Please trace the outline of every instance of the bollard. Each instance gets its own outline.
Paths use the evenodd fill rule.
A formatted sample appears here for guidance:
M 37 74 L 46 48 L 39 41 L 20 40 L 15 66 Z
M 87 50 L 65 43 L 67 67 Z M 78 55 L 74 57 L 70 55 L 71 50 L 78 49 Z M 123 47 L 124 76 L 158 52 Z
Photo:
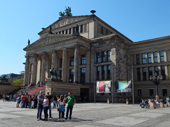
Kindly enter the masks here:
M 170 100 L 167 100 L 167 107 L 170 107 Z
M 127 98 L 126 100 L 126 104 L 128 105 L 129 104 L 129 100 Z
M 110 100 L 111 99 L 107 98 L 107 104 L 110 104 Z
M 150 107 L 151 109 L 155 109 L 156 107 L 155 108 L 155 103 L 153 99 L 150 101 Z
M 160 99 L 160 108 L 164 108 L 164 104 L 163 99 Z

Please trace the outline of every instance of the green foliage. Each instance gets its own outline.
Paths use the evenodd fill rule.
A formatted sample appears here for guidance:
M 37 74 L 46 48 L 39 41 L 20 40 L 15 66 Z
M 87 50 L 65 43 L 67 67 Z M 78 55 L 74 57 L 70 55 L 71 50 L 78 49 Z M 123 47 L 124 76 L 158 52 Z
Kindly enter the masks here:
M 17 80 L 13 81 L 14 86 L 22 86 L 22 83 L 20 79 L 15 79 Z

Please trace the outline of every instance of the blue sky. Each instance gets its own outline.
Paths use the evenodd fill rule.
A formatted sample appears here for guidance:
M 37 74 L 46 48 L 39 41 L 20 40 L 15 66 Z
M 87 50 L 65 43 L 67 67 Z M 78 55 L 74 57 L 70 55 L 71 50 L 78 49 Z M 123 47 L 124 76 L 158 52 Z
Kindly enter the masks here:
M 38 39 L 39 37 L 37 33 L 41 31 L 41 28 L 46 27 L 56 21 L 59 17 L 59 12 L 64 10 L 66 6 L 71 6 L 73 16 L 82 15 L 89 15 L 92 9 L 96 10 L 96 15 L 117 30 L 126 36 L 133 41 L 138 41 L 160 37 L 170 35 L 170 0 L 1 0 L 0 3 L 0 74 L 15 73 L 20 73 L 20 71 L 24 71 L 24 67 L 23 63 L 25 60 L 23 48 L 27 45 L 28 39 L 30 39 L 31 43 Z

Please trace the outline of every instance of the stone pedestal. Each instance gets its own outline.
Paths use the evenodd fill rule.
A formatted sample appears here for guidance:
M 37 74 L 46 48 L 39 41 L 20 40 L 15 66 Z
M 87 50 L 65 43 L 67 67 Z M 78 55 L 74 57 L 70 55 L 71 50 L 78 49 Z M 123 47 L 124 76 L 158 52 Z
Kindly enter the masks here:
M 110 104 L 110 98 L 107 98 L 107 104 Z
M 159 100 L 159 96 L 157 95 L 155 97 L 157 103 Z
M 160 108 L 164 108 L 164 104 L 163 99 L 160 99 Z
M 128 106 L 129 102 L 129 99 L 126 99 L 126 103 Z
M 167 101 L 167 106 L 170 107 L 170 100 Z
M 151 109 L 155 109 L 156 107 L 155 108 L 155 104 L 154 100 L 151 100 L 150 103 L 150 107 Z

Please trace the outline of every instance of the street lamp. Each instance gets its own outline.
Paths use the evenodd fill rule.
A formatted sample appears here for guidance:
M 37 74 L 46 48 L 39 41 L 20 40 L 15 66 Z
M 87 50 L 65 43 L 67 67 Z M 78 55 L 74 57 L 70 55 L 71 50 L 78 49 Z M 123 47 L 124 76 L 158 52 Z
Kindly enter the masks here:
M 157 102 L 159 97 L 158 92 L 158 86 L 163 78 L 161 74 L 161 76 L 157 75 L 157 73 L 155 73 L 154 76 L 150 76 L 150 80 L 156 85 L 156 100 Z

